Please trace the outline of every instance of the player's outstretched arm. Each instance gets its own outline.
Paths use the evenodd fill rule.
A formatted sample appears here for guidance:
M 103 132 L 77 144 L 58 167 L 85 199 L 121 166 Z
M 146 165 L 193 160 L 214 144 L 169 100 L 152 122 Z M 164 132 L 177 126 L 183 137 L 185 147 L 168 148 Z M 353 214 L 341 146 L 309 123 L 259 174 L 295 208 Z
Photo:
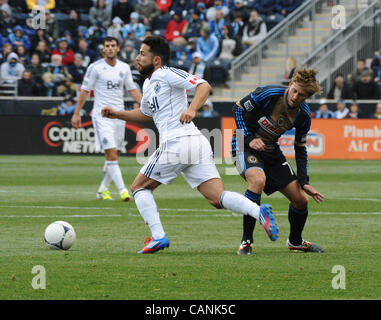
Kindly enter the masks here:
M 142 113 L 140 109 L 126 110 L 121 110 L 117 111 L 113 109 L 113 108 L 109 106 L 105 106 L 101 111 L 102 117 L 104 117 L 112 119 L 118 119 L 127 121 L 132 122 L 143 122 L 152 121 L 152 117 L 146 116 L 146 115 Z

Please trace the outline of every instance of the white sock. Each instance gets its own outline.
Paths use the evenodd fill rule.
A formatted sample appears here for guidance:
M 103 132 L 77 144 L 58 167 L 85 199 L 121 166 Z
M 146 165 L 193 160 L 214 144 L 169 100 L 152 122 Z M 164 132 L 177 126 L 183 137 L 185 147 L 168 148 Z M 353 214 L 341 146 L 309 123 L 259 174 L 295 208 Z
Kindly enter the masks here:
M 105 162 L 103 170 L 103 178 L 98 190 L 98 192 L 102 192 L 108 189 L 112 180 L 110 175 L 107 170 L 107 166 L 106 162 Z
M 151 230 L 152 236 L 155 239 L 159 239 L 164 237 L 165 233 L 162 226 L 158 209 L 157 205 L 154 199 L 152 191 L 147 189 L 142 188 L 135 191 L 133 195 L 135 202 L 140 213 L 144 220 Z
M 118 161 L 106 161 L 107 169 L 108 174 L 109 174 L 116 186 L 119 192 L 125 191 L 126 189 L 122 176 L 122 174 L 120 168 L 118 164 Z
M 228 191 L 224 191 L 221 196 L 220 200 L 220 204 L 221 204 L 223 208 L 236 212 L 246 215 L 249 215 L 258 220 L 259 220 L 259 216 L 260 208 L 257 204 L 251 201 L 240 193 Z

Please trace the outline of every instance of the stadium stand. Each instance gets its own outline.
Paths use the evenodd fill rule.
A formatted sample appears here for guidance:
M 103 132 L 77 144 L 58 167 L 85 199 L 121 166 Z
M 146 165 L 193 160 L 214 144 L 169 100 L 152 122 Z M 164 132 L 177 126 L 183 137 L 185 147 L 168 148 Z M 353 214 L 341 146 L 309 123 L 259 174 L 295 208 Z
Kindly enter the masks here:
M 0 82 L 0 95 L 16 96 L 18 92 L 17 83 L 25 85 L 26 80 L 20 81 L 24 70 L 31 71 L 31 81 L 36 84 L 35 96 L 58 96 L 58 87 L 68 80 L 79 86 L 87 66 L 101 57 L 102 40 L 108 35 L 116 35 L 121 41 L 120 58 L 129 63 L 137 83 L 141 86 L 142 80 L 133 64 L 143 36 L 150 34 L 168 36 L 172 51 L 170 65 L 191 72 L 196 71 L 193 59 L 195 52 L 201 53 L 201 63 L 198 67 L 213 87 L 213 99 L 222 101 L 242 96 L 256 86 L 274 83 L 287 83 L 287 61 L 292 57 L 300 66 L 312 52 L 311 47 L 317 48 L 330 41 L 332 6 L 341 1 L 317 0 L 193 0 L 158 1 L 152 0 L 74 0 L 70 1 L 56 0 L 42 1 L 46 6 L 44 10 L 45 28 L 34 28 L 32 23 L 39 11 L 33 11 L 34 6 L 39 5 L 40 0 L 0 0 L 0 61 L 1 65 Z M 364 59 L 371 73 L 372 86 L 364 83 L 355 85 L 360 97 L 372 92 L 372 97 L 378 97 L 374 83 L 380 91 L 381 84 L 381 63 L 380 46 L 355 57 Z M 334 88 L 334 79 L 341 73 L 351 89 L 355 87 L 349 75 L 356 70 L 347 68 L 331 74 L 325 85 L 327 91 L 323 96 L 330 98 L 337 95 L 339 90 Z M 379 0 L 351 0 L 345 2 L 348 21 L 362 10 Z M 203 39 L 203 31 L 217 39 L 216 49 L 212 47 L 207 37 Z M 202 51 L 200 43 L 208 50 L 216 50 L 212 57 L 206 57 Z M 17 53 L 17 67 L 9 65 L 8 57 Z M 250 55 L 249 63 L 237 68 L 237 61 L 244 61 Z M 252 55 L 260 49 L 261 56 Z M 329 88 L 335 90 L 328 96 Z M 61 55 L 61 61 L 57 61 L 57 55 Z M 234 77 L 238 72 L 239 78 Z

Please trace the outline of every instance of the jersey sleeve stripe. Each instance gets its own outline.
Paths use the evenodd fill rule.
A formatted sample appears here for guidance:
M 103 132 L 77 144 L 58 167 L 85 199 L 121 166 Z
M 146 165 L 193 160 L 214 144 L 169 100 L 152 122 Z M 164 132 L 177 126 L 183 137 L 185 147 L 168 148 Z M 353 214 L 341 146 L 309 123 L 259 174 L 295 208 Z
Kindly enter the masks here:
M 249 134 L 249 132 L 244 121 L 243 116 L 243 111 L 240 107 L 236 107 L 238 108 L 235 108 L 235 117 L 237 124 L 237 125 L 239 129 L 243 130 L 245 136 L 248 136 Z
M 257 96 L 254 96 L 254 101 L 258 101 L 258 102 L 262 101 L 267 98 L 272 96 L 279 95 L 283 95 L 284 91 L 284 89 L 282 88 L 275 88 L 277 89 L 270 88 L 272 89 L 268 89 L 261 93 Z
M 184 71 L 182 71 L 182 70 L 170 67 L 169 70 L 170 70 L 181 77 L 185 79 L 190 75 Z

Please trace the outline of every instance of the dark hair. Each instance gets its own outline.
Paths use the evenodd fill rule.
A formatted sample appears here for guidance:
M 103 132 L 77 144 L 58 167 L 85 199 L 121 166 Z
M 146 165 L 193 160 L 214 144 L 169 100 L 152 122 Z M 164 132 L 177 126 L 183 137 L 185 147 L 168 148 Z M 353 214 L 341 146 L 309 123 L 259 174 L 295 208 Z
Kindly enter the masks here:
M 169 62 L 170 56 L 170 48 L 168 43 L 166 39 L 160 36 L 147 36 L 142 42 L 142 44 L 145 44 L 150 47 L 150 51 L 153 55 L 154 56 L 158 56 L 162 59 L 162 64 L 165 65 Z
M 115 41 L 119 47 L 119 42 L 117 38 L 109 36 L 108 36 L 104 39 L 103 44 L 104 46 L 106 42 L 108 42 Z

